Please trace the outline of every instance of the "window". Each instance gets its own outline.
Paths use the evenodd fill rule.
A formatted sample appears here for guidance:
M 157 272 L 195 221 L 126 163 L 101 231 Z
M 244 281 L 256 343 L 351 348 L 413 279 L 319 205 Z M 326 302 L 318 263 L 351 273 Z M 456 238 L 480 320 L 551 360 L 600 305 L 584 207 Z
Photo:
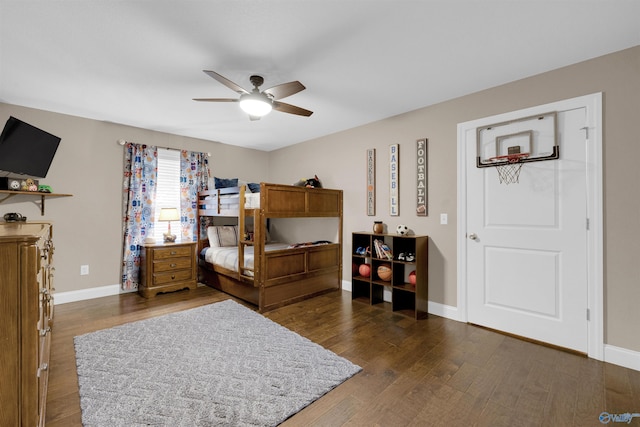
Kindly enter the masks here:
M 156 193 L 156 204 L 154 221 L 155 225 L 154 230 L 154 237 L 156 241 L 161 242 L 163 238 L 163 233 L 166 233 L 168 229 L 168 223 L 164 221 L 159 223 L 158 219 L 161 208 L 166 208 L 170 207 L 177 208 L 180 212 L 180 151 L 161 148 L 158 148 L 158 163 Z M 172 234 L 179 235 L 180 225 L 178 221 L 172 221 Z

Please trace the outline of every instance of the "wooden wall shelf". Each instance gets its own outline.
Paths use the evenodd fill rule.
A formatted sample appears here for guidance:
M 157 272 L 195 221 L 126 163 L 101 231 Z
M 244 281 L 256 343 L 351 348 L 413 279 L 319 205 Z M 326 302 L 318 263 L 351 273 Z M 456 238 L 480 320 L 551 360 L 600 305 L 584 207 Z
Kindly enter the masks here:
M 49 197 L 71 197 L 71 194 L 51 193 L 23 191 L 4 190 L 0 190 L 0 195 L 6 195 L 0 199 L 0 204 L 7 200 L 16 195 L 31 196 L 36 198 L 40 198 L 40 205 L 41 216 L 44 216 L 45 210 L 45 199 Z M 37 203 L 37 201 L 33 203 Z

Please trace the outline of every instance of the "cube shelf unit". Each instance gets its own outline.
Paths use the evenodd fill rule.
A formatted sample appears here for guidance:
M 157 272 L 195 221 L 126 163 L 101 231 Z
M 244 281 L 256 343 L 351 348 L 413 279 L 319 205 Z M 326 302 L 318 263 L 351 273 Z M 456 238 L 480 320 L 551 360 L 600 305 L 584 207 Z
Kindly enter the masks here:
M 379 234 L 364 232 L 353 232 L 352 237 L 352 300 L 372 305 L 386 306 L 383 296 L 385 288 L 391 292 L 391 310 L 416 320 L 426 318 L 428 314 L 428 236 Z M 390 248 L 394 259 L 389 260 L 378 257 L 374 247 L 374 240 L 380 240 Z M 382 280 L 378 275 L 377 270 L 380 265 L 388 265 L 392 271 L 390 280 Z M 359 274 L 360 266 L 366 263 L 370 265 L 370 275 L 366 277 Z M 412 253 L 416 255 L 414 261 L 398 260 L 400 253 Z M 416 285 L 409 284 L 409 272 L 416 270 Z M 356 254 L 357 248 L 369 248 L 369 252 L 365 254 Z

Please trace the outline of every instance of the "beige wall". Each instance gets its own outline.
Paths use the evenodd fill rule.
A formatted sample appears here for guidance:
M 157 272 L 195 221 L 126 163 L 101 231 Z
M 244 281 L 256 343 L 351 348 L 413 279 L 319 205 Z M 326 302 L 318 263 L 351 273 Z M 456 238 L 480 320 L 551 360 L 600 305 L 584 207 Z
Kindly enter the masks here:
M 277 182 L 288 182 L 304 176 L 318 175 L 326 187 L 342 188 L 344 192 L 344 265 L 350 266 L 350 236 L 353 231 L 370 230 L 374 219 L 382 220 L 393 230 L 398 223 L 406 224 L 418 234 L 426 234 L 431 237 L 429 287 L 431 301 L 451 306 L 457 306 L 456 291 L 457 123 L 597 92 L 603 92 L 604 128 L 604 144 L 605 314 L 605 343 L 640 352 L 640 335 L 637 330 L 640 320 L 640 201 L 638 186 L 640 179 L 640 140 L 638 129 L 640 118 L 640 46 L 452 100 L 360 127 L 293 146 L 270 153 L 270 177 Z M 420 138 L 429 138 L 429 217 L 422 218 L 415 216 L 415 141 Z M 388 146 L 396 143 L 400 144 L 400 217 L 390 217 L 388 205 L 389 195 Z M 377 152 L 377 217 L 367 217 L 365 209 L 365 150 L 374 147 Z M 448 213 L 449 225 L 439 225 L 439 213 Z
M 73 117 L 0 103 L 0 120 L 13 115 L 61 137 L 62 142 L 45 183 L 52 185 L 56 192 L 73 193 L 74 197 L 48 200 L 44 218 L 55 222 L 56 244 L 56 289 L 61 292 L 116 284 L 120 283 L 122 148 L 114 141 L 121 139 L 160 146 L 212 152 L 211 167 L 216 176 L 239 176 L 250 181 L 266 180 L 278 183 L 290 183 L 317 173 L 325 187 L 344 189 L 344 264 L 350 266 L 350 236 L 353 231 L 370 230 L 374 219 L 382 220 L 391 227 L 401 223 L 407 224 L 417 233 L 430 235 L 430 301 L 456 307 L 456 211 L 457 207 L 456 158 L 456 125 L 461 122 L 596 92 L 604 92 L 605 339 L 606 343 L 640 352 L 640 335 L 635 331 L 640 322 L 640 264 L 637 259 L 640 252 L 640 199 L 638 195 L 640 143 L 636 128 L 640 118 L 640 46 L 404 114 L 364 126 L 267 153 L 97 121 Z M 414 215 L 415 139 L 429 138 L 429 217 L 419 218 Z M 388 216 L 388 145 L 400 143 L 401 217 Z M 365 211 L 365 152 L 367 148 L 377 148 L 377 217 L 368 217 Z M 33 219 L 40 219 L 37 205 L 14 198 L 0 205 L 0 214 L 17 211 Z M 79 276 L 81 264 L 90 264 L 90 276 Z M 449 225 L 439 225 L 439 213 L 449 214 Z
M 227 177 L 238 176 L 249 181 L 259 181 L 268 175 L 268 156 L 265 152 L 243 149 L 223 144 L 172 135 L 110 123 L 92 120 L 0 103 L 0 120 L 3 126 L 7 118 L 11 115 L 62 138 L 47 177 L 39 182 L 53 186 L 54 193 L 72 193 L 73 197 L 47 199 L 45 215 L 41 217 L 38 207 L 25 196 L 17 196 L 0 205 L 0 214 L 19 211 L 30 220 L 44 219 L 54 222 L 55 247 L 55 287 L 57 292 L 64 292 L 120 284 L 120 271 L 122 248 L 122 210 L 121 206 L 123 159 L 123 148 L 115 142 L 120 139 L 151 145 L 211 153 L 210 166 L 217 175 Z M 90 275 L 80 276 L 80 265 L 90 265 Z

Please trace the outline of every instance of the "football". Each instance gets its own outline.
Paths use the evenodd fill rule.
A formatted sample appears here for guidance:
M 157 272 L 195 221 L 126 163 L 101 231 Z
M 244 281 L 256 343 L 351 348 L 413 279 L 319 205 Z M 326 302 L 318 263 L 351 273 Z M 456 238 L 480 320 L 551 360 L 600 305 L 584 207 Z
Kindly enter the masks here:
M 397 226 L 396 231 L 398 235 L 407 235 L 409 230 L 407 226 L 401 224 Z

